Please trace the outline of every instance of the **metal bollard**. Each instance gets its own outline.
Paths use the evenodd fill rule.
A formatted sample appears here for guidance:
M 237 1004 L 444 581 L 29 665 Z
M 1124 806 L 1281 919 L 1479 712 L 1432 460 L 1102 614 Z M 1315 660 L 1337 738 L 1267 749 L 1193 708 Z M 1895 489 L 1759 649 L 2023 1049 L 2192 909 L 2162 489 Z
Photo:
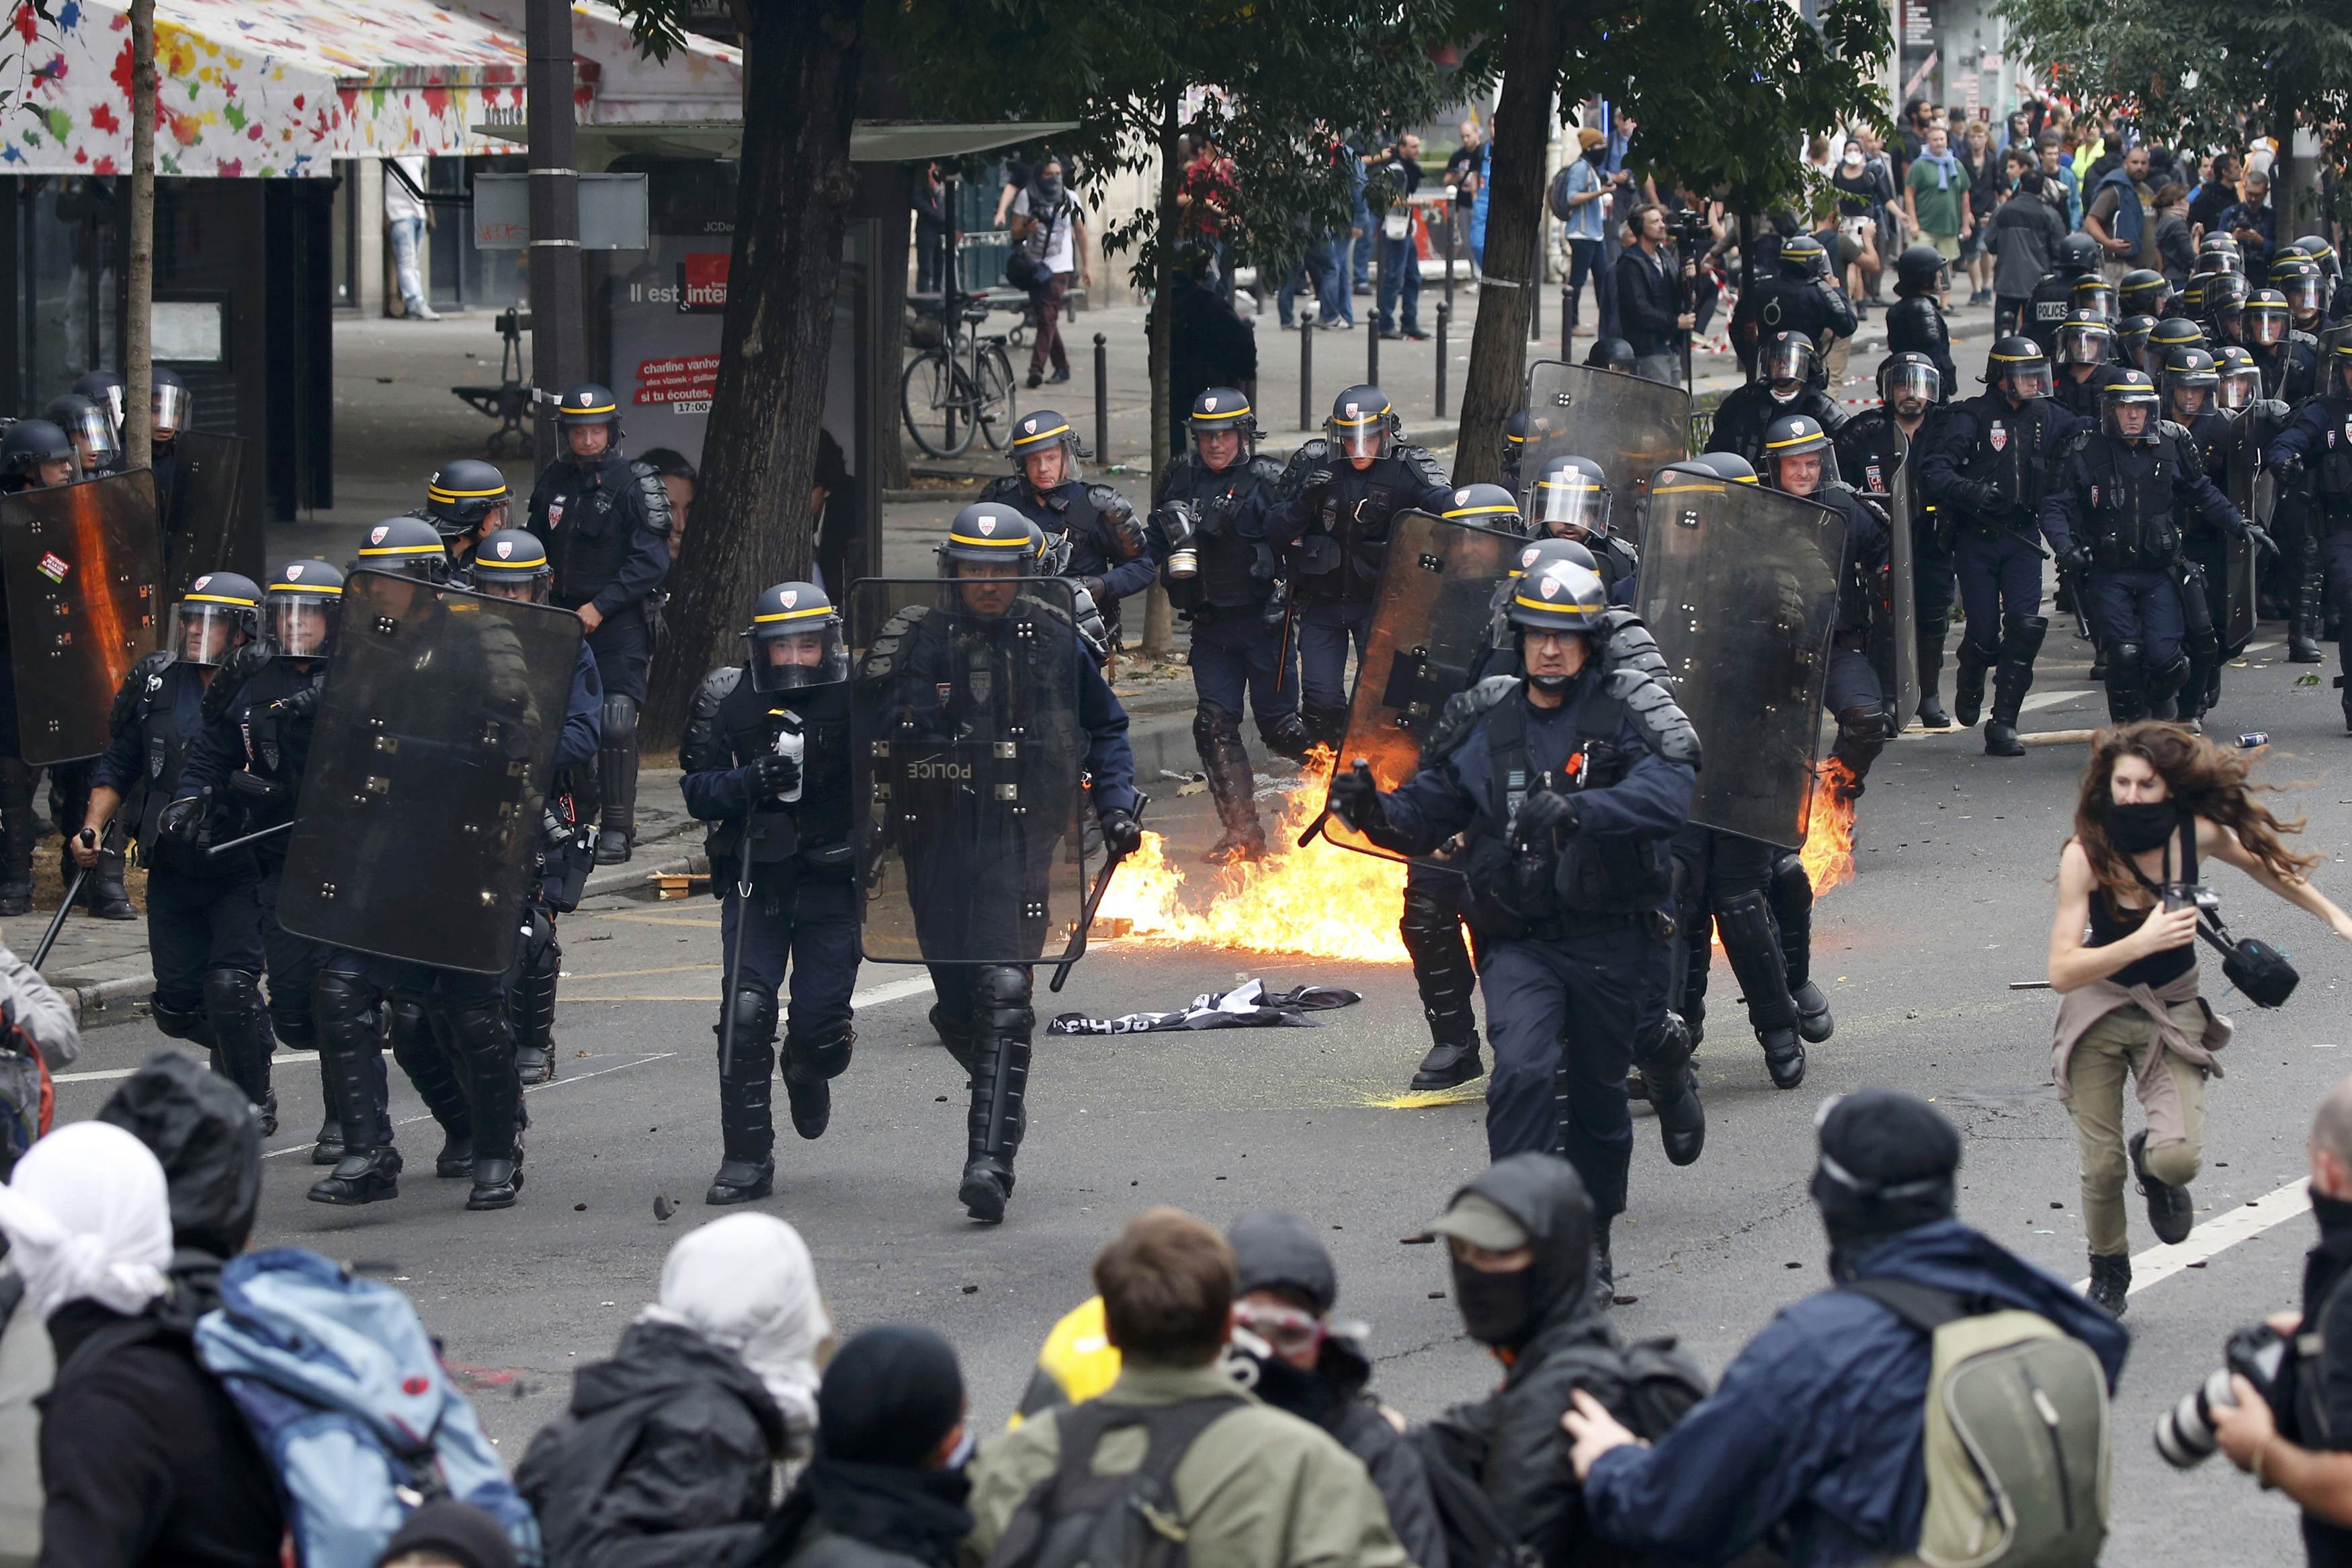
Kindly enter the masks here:
M 1299 403 L 1298 430 L 1312 431 L 1317 427 L 1313 413 L 1312 378 L 1313 374 L 1313 342 L 1318 330 L 1318 322 L 1311 319 L 1302 311 L 1298 319 L 1300 343 L 1299 371 Z
M 1454 299 L 1455 261 L 1454 213 L 1450 202 L 1445 209 L 1446 220 L 1443 226 L 1445 270 L 1444 303 L 1450 308 Z
M 1379 237 L 1379 219 L 1375 218 L 1373 235 L 1369 237 L 1373 246 L 1370 272 L 1371 294 L 1370 302 L 1372 308 L 1364 322 L 1367 349 L 1366 382 L 1374 386 L 1379 384 L 1380 329 L 1379 309 L 1384 269 L 1384 241 Z
M 1544 267 L 1543 262 L 1542 225 L 1538 217 L 1528 286 L 1530 301 L 1529 341 L 1538 343 L 1543 340 L 1541 301 Z
M 1448 331 L 1452 308 L 1450 302 L 1441 301 L 1436 309 L 1434 397 L 1434 419 L 1442 420 L 1445 417 L 1448 366 Z
M 1094 333 L 1094 383 L 1097 461 L 1106 465 L 1108 462 L 1108 365 L 1107 339 L 1104 333 Z

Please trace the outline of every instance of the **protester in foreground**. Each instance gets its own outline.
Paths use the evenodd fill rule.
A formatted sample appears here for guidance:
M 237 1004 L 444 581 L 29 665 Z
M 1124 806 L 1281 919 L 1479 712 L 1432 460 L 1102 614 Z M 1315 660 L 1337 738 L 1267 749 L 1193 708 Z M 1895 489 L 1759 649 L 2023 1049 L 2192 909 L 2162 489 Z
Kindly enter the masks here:
M 251 1103 L 232 1080 L 173 1049 L 158 1051 L 110 1096 L 97 1118 L 131 1133 L 152 1152 L 165 1171 L 173 1247 L 168 1270 L 173 1289 L 165 1310 L 171 1321 L 191 1333 L 197 1318 L 219 1305 L 222 1265 L 244 1250 L 256 1223 L 261 1186 L 261 1131 Z
M 1869 1291 L 1906 1283 L 1990 1310 L 2013 1308 L 2038 1315 L 2093 1351 L 2111 1391 L 2129 1347 L 2125 1331 L 2057 1279 L 1958 1222 L 1955 1212 L 1960 1136 L 1932 1105 L 1897 1090 L 1866 1089 L 1825 1103 L 1811 1193 L 1830 1237 L 1829 1272 L 1836 1286 L 1783 1309 L 1727 1368 L 1717 1390 L 1654 1445 L 1645 1445 L 1588 1394 L 1579 1393 L 1563 1424 L 1575 1440 L 1570 1458 L 1597 1533 L 1618 1547 L 1691 1563 L 1726 1563 L 1782 1530 L 1790 1568 L 1883 1562 L 1917 1550 L 1927 1511 L 1926 1423 L 1932 1339 Z
M 679 1239 L 665 1263 L 659 1296 L 624 1333 L 614 1358 L 579 1370 L 569 1411 L 534 1438 L 517 1474 L 517 1485 L 539 1516 L 551 1563 L 585 1567 L 706 1564 L 747 1550 L 759 1540 L 772 1500 L 776 1465 L 809 1457 L 817 1423 L 818 1359 L 832 1333 L 805 1244 L 791 1226 L 772 1215 L 746 1211 L 712 1221 Z
M 411 1515 L 392 1538 L 376 1568 L 518 1568 L 517 1552 L 498 1518 L 472 1504 L 445 1498 L 426 1503 Z
M 964 1545 L 965 1563 L 984 1563 L 1015 1529 L 1027 1534 L 1050 1522 L 1026 1504 L 1040 1484 L 1062 1470 L 1065 1440 L 1112 1474 L 1139 1463 L 1139 1436 L 1173 1458 L 1155 1478 L 1138 1474 L 1139 1487 L 1156 1479 L 1185 1528 L 1190 1560 L 1223 1568 L 1342 1568 L 1409 1563 L 1365 1469 L 1328 1434 L 1243 1392 L 1218 1366 L 1231 1333 L 1236 1275 L 1233 1251 L 1214 1229 L 1190 1215 L 1160 1207 L 1139 1215 L 1097 1258 L 1092 1275 L 1103 1300 L 1107 1335 L 1123 1357 L 1119 1375 L 1108 1391 L 1084 1405 L 1049 1409 L 984 1443 L 971 1468 L 975 1528 Z

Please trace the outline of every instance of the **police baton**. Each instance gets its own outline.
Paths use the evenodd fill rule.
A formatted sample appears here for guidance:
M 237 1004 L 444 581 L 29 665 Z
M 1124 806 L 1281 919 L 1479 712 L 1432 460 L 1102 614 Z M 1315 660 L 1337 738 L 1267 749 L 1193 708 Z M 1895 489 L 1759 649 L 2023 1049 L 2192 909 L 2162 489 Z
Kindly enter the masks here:
M 1298 836 L 1296 845 L 1302 850 L 1314 841 L 1334 813 L 1327 794 L 1327 804 Z M 1369 780 L 1370 777 L 1369 766 L 1365 758 L 1358 758 L 1353 764 L 1353 769 Z
M 72 878 L 66 887 L 63 899 L 31 957 L 30 967 L 38 972 L 52 950 L 92 868 L 77 867 Z M 116 821 L 110 819 L 103 831 L 101 851 L 111 845 L 116 836 Z M 91 831 L 85 827 L 77 837 L 86 837 Z
M 749 915 L 749 902 L 751 892 L 751 856 L 753 835 L 750 812 L 742 824 L 735 884 L 739 901 L 735 928 L 725 952 L 719 1055 L 722 1081 L 731 1076 L 731 1061 L 734 1046 L 736 1011 L 734 999 L 740 970 L 741 943 Z M 759 802 L 755 799 L 753 806 L 755 812 Z
M 1091 926 L 1115 872 L 1126 857 L 1122 854 L 1110 857 L 1098 875 L 1084 904 L 1073 947 L 1066 957 L 1057 965 L 1049 987 L 1050 991 L 1056 994 L 1061 991 L 1077 958 L 1084 955 Z M 1150 797 L 1139 790 L 1132 817 L 1139 830 Z
M 217 857 L 257 841 L 290 831 L 295 823 L 290 821 L 207 847 L 206 853 L 208 858 Z

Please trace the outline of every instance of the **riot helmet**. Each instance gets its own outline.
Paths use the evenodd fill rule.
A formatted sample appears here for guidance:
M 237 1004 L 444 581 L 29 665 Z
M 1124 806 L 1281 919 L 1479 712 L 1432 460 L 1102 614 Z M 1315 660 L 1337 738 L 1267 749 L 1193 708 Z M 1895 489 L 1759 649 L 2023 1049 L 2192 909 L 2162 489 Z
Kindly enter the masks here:
M 1592 538 L 1607 537 L 1612 496 L 1604 471 L 1596 461 L 1579 455 L 1560 455 L 1548 461 L 1529 493 L 1528 525 L 1530 535 Z
M 2244 277 L 2235 273 L 2218 273 L 2208 279 L 2203 299 L 2205 317 L 2221 334 L 2233 338 L 2242 336 L 2242 309 L 2250 296 L 2249 285 Z
M 1401 425 L 1384 392 L 1375 385 L 1364 383 L 1348 387 L 1335 399 L 1323 428 L 1334 457 L 1363 465 L 1393 453 Z
M 1682 465 L 1668 465 L 1687 468 L 1693 465 L 1719 480 L 1754 485 L 1759 482 L 1756 470 L 1746 458 L 1734 452 L 1711 452 L 1702 454 Z
M 313 559 L 285 562 L 273 576 L 265 603 L 265 622 L 269 638 L 281 656 L 295 660 L 331 657 L 334 648 L 345 574 L 330 563 Z
M 1231 387 L 1213 387 L 1198 394 L 1193 400 L 1187 423 L 1194 455 L 1212 471 L 1221 472 L 1244 463 L 1255 455 L 1256 439 L 1261 434 L 1245 394 Z M 1231 437 L 1231 449 L 1222 461 L 1213 460 L 1205 442 L 1211 437 Z M 1221 441 L 1214 444 L 1221 448 L 1226 444 Z
M 2055 362 L 2063 367 L 2098 367 L 2114 358 L 2115 332 L 2105 319 L 2090 310 L 2078 308 L 2070 311 L 2057 331 Z
M 623 436 L 616 397 L 610 389 L 593 382 L 580 383 L 565 391 L 558 401 L 557 420 L 564 455 L 576 463 L 595 463 L 617 448 Z
M 2216 400 L 2222 410 L 2233 413 L 2243 410 L 2263 397 L 2262 373 L 2248 350 L 2239 345 L 2225 345 L 2217 355 L 2219 381 Z
M 175 608 L 171 651 L 178 662 L 203 666 L 219 666 L 231 649 L 252 640 L 259 633 L 262 590 L 249 579 L 235 572 L 220 571 L 197 576 Z
M 1826 485 L 1838 479 L 1834 449 L 1830 437 L 1818 420 L 1804 414 L 1791 414 L 1774 421 L 1766 433 L 1765 455 L 1772 475 L 1773 488 L 1801 497 L 1816 497 Z
M 2160 384 L 2162 404 L 2168 417 L 2185 423 L 2199 416 L 2215 398 L 2220 384 L 2215 358 L 2203 348 L 2185 347 L 2169 350 L 2165 360 Z
M 2137 268 L 2125 273 L 2117 290 L 2117 308 L 2126 316 L 2144 315 L 2159 319 L 2172 296 L 2171 284 L 2161 272 L 2149 268 Z
M 187 387 L 177 373 L 161 365 L 152 366 L 151 387 L 152 438 L 156 443 L 170 443 L 181 430 L 187 428 L 193 411 L 192 400 Z
M 123 426 L 123 394 L 126 383 L 119 372 L 109 370 L 96 370 L 78 378 L 69 389 L 72 392 L 88 398 L 105 410 L 112 423 L 119 438 Z
M 1530 572 L 1539 572 L 1552 561 L 1568 561 L 1599 575 L 1598 561 L 1587 545 L 1580 540 L 1564 538 L 1533 538 L 1520 548 L 1514 559 L 1508 575 L 1512 579 L 1517 579 Z
M 2057 270 L 2075 276 L 2095 271 L 2101 263 L 2100 246 L 2090 235 L 2077 232 L 2066 235 L 2060 244 L 2056 256 Z
M 2117 317 L 2116 291 L 2095 272 L 2076 278 L 2069 289 L 2069 314 L 2087 314 L 2101 321 L 2112 323 Z
M 2270 272 L 2270 284 L 2285 300 L 2294 318 L 2307 319 L 2318 314 L 2324 306 L 2325 279 L 2318 265 L 2308 258 L 2289 256 L 2274 262 Z
M 821 588 L 806 581 L 785 581 L 764 590 L 755 601 L 751 624 L 745 633 L 750 645 L 750 668 L 754 691 L 772 693 L 841 683 L 848 678 L 849 662 L 840 615 Z
M 2302 252 L 2319 267 L 2324 277 L 2331 280 L 2339 275 L 2339 261 L 2336 249 L 2324 236 L 2315 234 L 2298 237 L 2294 243 L 2294 247 Z
M 1013 470 L 1040 494 L 1078 477 L 1078 461 L 1083 455 L 1077 436 L 1066 418 L 1052 409 L 1038 409 L 1017 419 L 1008 452 Z
M 1519 507 L 1509 491 L 1500 486 L 1481 483 L 1456 489 L 1442 515 L 1445 519 L 1482 528 L 1517 531 L 1520 521 Z
M 2321 394 L 2352 398 L 2352 335 L 2336 341 L 2332 352 L 2326 356 L 2322 371 Z
M 1803 333 L 1785 329 L 1774 332 L 1766 339 L 1759 357 L 1759 371 L 1777 400 L 1786 402 L 1811 382 L 1819 355 L 1813 340 Z
M 1882 405 L 1907 418 L 1919 416 L 1942 396 L 1941 371 L 1931 357 L 1918 350 L 1904 350 L 1888 355 L 1878 367 L 1877 379 Z
M 962 564 L 1009 563 L 1017 569 L 1009 575 L 1028 575 L 1036 561 L 1042 531 L 1013 507 L 1002 502 L 979 502 L 961 509 L 951 520 L 946 539 L 939 549 L 943 576 L 959 576 Z
M 110 471 L 120 465 L 121 452 L 113 422 L 104 407 L 83 394 L 67 393 L 52 399 L 44 411 L 44 417 L 65 431 L 75 449 L 80 469 L 85 476 Z
M 2207 347 L 2207 340 L 2201 328 L 2194 321 L 2183 317 L 2172 317 L 2159 321 L 2150 334 L 2147 345 L 2148 354 L 2154 357 L 2159 370 L 2165 359 L 2173 350 L 2185 347 Z
M 2126 318 L 2117 327 L 2116 330 L 2122 361 L 2126 366 L 2147 370 L 2147 356 L 2150 335 L 2158 324 L 2156 317 L 2147 315 L 2133 315 Z
M 1780 247 L 1778 259 L 1780 274 L 1787 277 L 1808 279 L 1822 275 L 1827 269 L 1828 257 L 1826 249 L 1815 236 L 1809 233 L 1800 233 L 1786 239 Z
M 2250 292 L 2241 312 L 2242 334 L 2246 342 L 2259 346 L 2274 346 L 2286 339 L 2290 324 L 2290 306 L 2285 295 L 2278 289 L 2266 287 Z
M 448 582 L 449 560 L 439 534 L 433 525 L 418 517 L 404 516 L 388 518 L 371 527 L 363 536 L 354 567 L 406 576 L 437 585 Z
M 2205 292 L 2213 274 L 2200 270 L 2191 274 L 2175 303 L 2182 318 L 2201 321 L 2204 316 Z
M 9 490 L 54 487 L 74 482 L 77 453 L 66 432 L 46 419 L 26 419 L 11 425 L 0 438 L 0 482 Z
M 1524 572 L 1514 582 L 1506 617 L 1517 630 L 1522 666 L 1531 685 L 1556 691 L 1572 678 L 1570 672 L 1538 674 L 1533 670 L 1528 645 L 1531 636 L 1556 636 L 1561 633 L 1590 634 L 1608 608 L 1606 588 L 1597 572 L 1561 559 Z
M 520 529 L 499 528 L 484 533 L 469 562 L 471 585 L 477 592 L 538 604 L 546 601 L 554 571 L 542 543 L 534 535 Z
M 2052 374 L 2048 361 L 2040 346 L 2032 339 L 2021 335 L 2010 335 L 1995 340 L 1989 352 L 1984 382 L 2015 403 L 2052 395 Z
M 1594 341 L 1584 362 L 1586 367 L 1630 373 L 1635 366 L 1636 357 L 1629 341 L 1622 338 L 1601 337 Z
M 2212 273 L 2226 271 L 2242 277 L 2244 270 L 2242 252 L 2233 236 L 2221 233 L 2205 235 L 2196 260 L 2197 271 Z
M 2130 443 L 2151 442 L 2157 438 L 2159 405 L 2158 389 L 2143 371 L 2120 370 L 2101 391 L 2098 398 L 2102 432 L 2109 437 Z
M 469 535 L 504 528 L 511 511 L 511 492 L 500 470 L 489 462 L 460 457 L 441 465 L 429 478 L 425 513 L 446 545 L 452 545 Z
M 1930 245 L 1915 244 L 1898 254 L 1895 264 L 1897 295 L 1906 298 L 1936 291 L 1945 263 L 1943 256 Z

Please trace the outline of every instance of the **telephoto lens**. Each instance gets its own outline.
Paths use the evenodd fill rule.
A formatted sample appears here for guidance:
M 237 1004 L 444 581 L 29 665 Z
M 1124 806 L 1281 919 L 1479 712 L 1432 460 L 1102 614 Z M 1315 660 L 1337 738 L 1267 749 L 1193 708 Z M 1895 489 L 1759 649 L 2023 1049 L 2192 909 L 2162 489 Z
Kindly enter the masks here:
M 2235 1330 L 2225 1343 L 2224 1364 L 2157 1422 L 2153 1437 L 2158 1454 L 2172 1467 L 2187 1470 L 2202 1463 L 2217 1450 L 2218 1437 L 2213 1428 L 2213 1411 L 2237 1405 L 2231 1380 L 2232 1374 L 2245 1376 L 2262 1398 L 2271 1399 L 2289 1348 L 2288 1342 L 2265 1323 Z

